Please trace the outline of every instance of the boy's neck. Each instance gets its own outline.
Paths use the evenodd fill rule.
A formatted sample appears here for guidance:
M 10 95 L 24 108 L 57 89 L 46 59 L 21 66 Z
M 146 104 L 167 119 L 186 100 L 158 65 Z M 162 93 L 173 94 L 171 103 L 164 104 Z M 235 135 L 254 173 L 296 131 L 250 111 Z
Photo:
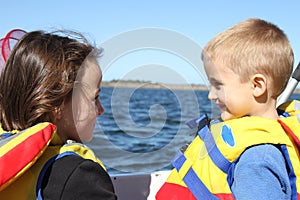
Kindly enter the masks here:
M 262 117 L 270 119 L 278 119 L 279 117 L 276 108 L 276 100 L 272 99 L 269 102 L 263 103 L 262 104 L 258 103 L 256 107 L 257 108 L 253 114 L 253 115 Z

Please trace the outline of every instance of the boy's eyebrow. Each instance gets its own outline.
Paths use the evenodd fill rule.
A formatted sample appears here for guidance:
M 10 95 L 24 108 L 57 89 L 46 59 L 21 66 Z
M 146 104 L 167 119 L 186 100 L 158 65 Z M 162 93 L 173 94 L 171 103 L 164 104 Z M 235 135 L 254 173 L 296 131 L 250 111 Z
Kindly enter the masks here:
M 210 77 L 208 78 L 209 82 L 221 82 L 219 80 L 214 77 Z

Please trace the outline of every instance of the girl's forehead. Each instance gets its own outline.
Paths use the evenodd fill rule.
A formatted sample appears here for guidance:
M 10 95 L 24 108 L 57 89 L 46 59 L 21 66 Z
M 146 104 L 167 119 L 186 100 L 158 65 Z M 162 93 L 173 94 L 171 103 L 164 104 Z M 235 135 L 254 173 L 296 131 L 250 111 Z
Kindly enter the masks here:
M 90 60 L 86 61 L 84 68 L 84 70 L 82 70 L 81 79 L 81 81 L 89 84 L 90 85 L 94 85 L 98 86 L 100 84 L 102 77 L 102 72 L 99 65 L 96 61 L 88 61 Z

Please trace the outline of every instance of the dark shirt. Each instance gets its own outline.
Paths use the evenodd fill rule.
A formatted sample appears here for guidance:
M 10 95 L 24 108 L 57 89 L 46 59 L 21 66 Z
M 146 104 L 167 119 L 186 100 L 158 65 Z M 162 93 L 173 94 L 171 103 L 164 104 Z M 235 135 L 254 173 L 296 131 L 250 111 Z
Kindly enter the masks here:
M 115 200 L 117 198 L 114 192 L 114 188 L 112 184 L 111 180 L 107 172 L 97 163 L 91 160 L 85 159 L 79 156 L 70 155 L 62 158 L 55 161 L 53 165 L 49 167 L 43 180 L 42 187 L 42 195 L 44 199 L 49 200 L 70 200 L 70 199 L 74 200 L 78 199 L 82 200 L 87 199 L 91 200 L 96 199 Z

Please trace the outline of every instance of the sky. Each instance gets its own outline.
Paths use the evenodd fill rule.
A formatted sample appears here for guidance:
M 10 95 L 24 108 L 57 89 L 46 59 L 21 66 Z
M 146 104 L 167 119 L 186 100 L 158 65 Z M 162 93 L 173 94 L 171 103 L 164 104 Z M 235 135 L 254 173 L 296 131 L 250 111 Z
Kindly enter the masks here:
M 1 1 L 1 7 L 0 36 L 4 37 L 7 32 L 16 28 L 20 28 L 26 31 L 40 30 L 51 31 L 58 29 L 74 30 L 84 34 L 99 47 L 104 47 L 103 58 L 99 59 L 103 74 L 103 81 L 109 81 L 115 79 L 135 79 L 155 82 L 178 83 L 207 84 L 204 71 L 199 62 L 200 58 L 199 48 L 203 47 L 212 38 L 220 32 L 246 19 L 256 17 L 272 22 L 281 28 L 287 35 L 294 50 L 296 66 L 299 62 L 300 50 L 300 1 L 294 0 L 287 1 L 271 0 L 207 0 L 203 1 L 199 0 L 188 1 L 164 0 L 140 1 L 132 0 L 112 1 L 94 0 L 77 1 L 71 0 L 53 0 L 49 1 L 37 0 L 13 1 Z

